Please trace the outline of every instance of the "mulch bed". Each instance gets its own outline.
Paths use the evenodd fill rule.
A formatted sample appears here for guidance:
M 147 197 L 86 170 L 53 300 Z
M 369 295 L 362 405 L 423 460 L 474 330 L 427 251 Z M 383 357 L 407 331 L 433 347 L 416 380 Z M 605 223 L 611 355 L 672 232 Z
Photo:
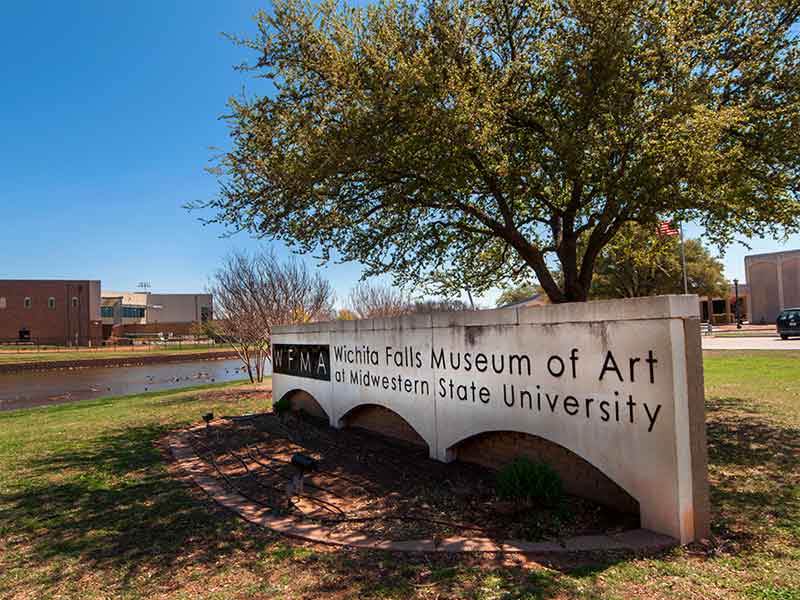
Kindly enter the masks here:
M 298 412 L 282 416 L 270 413 L 215 421 L 210 428 L 192 431 L 190 440 L 197 455 L 212 467 L 228 487 L 249 499 L 280 514 L 287 514 L 324 525 L 338 533 L 358 532 L 373 537 L 393 541 L 454 536 L 485 536 L 493 539 L 552 540 L 579 535 L 614 533 L 638 527 L 638 516 L 620 513 L 584 499 L 567 495 L 556 508 L 527 503 L 499 501 L 495 493 L 495 472 L 478 465 L 457 462 L 446 464 L 428 458 L 427 449 L 355 429 L 337 430 Z M 291 464 L 292 455 L 300 452 L 319 460 L 319 469 L 305 476 L 301 490 L 297 486 L 297 470 Z

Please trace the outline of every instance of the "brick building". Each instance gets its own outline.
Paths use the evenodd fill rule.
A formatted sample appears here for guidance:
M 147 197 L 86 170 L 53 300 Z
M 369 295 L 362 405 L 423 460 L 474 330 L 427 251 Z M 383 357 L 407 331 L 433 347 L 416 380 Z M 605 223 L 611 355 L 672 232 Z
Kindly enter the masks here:
M 0 280 L 0 343 L 27 341 L 37 343 L 59 345 L 99 345 L 102 341 L 102 324 L 100 311 L 101 299 L 101 283 L 96 280 Z

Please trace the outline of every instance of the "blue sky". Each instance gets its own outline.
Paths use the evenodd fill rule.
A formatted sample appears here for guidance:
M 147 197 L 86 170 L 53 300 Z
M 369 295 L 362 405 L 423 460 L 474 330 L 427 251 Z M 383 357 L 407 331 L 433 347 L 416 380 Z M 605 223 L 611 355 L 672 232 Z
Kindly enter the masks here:
M 203 291 L 209 276 L 230 250 L 263 245 L 243 234 L 221 240 L 222 228 L 200 225 L 197 214 L 181 208 L 187 201 L 211 198 L 217 187 L 213 177 L 204 172 L 216 148 L 228 144 L 227 128 L 218 118 L 225 112 L 227 99 L 243 90 L 256 91 L 265 85 L 232 69 L 252 57 L 220 34 L 253 32 L 252 15 L 266 4 L 255 2 L 139 1 L 127 3 L 91 2 L 4 3 L 0 49 L 5 57 L 0 98 L 0 248 L 0 277 L 71 278 L 100 278 L 105 289 L 133 289 L 140 280 L 151 281 L 154 291 Z M 344 295 L 361 273 L 357 265 L 327 267 L 327 273 Z
M 143 280 L 151 281 L 154 291 L 177 292 L 202 291 L 223 257 L 233 249 L 251 249 L 263 244 L 242 234 L 223 240 L 220 227 L 203 226 L 181 206 L 188 201 L 212 197 L 217 187 L 213 177 L 203 172 L 216 148 L 225 148 L 229 142 L 225 124 L 218 119 L 225 112 L 227 99 L 245 89 L 251 92 L 265 91 L 264 84 L 232 69 L 234 65 L 252 58 L 246 50 L 234 46 L 220 32 L 247 34 L 254 32 L 251 16 L 268 3 L 244 1 L 180 1 L 84 2 L 5 2 L 0 12 L 0 51 L 4 57 L 0 105 L 0 278 L 100 278 L 105 289 L 130 289 Z M 325 269 L 342 299 L 361 274 L 358 265 L 328 265 Z M 733 247 L 725 256 L 726 276 L 743 278 L 743 247 Z M 800 236 L 785 244 L 772 240 L 751 240 L 754 253 L 800 246 Z M 273 244 L 279 252 L 286 253 L 284 246 Z M 689 226 L 688 235 L 699 233 Z

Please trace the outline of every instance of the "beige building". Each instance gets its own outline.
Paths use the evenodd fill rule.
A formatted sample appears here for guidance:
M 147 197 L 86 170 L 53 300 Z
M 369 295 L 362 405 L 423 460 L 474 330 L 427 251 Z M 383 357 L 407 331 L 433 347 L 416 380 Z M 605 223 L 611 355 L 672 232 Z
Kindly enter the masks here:
M 537 293 L 525 299 L 507 304 L 506 304 L 499 308 L 521 308 L 531 306 L 542 306 L 550 304 L 550 300 L 545 293 Z
M 780 311 L 786 308 L 800 307 L 800 249 L 787 251 L 745 256 L 746 276 L 749 288 L 750 319 L 751 323 L 774 323 Z
M 721 297 L 710 298 L 708 297 L 700 297 L 700 309 L 701 321 L 706 322 L 710 321 L 715 325 L 721 325 L 732 324 L 736 322 L 736 303 L 737 297 L 735 287 L 732 283 L 728 289 L 727 293 Z M 749 297 L 750 293 L 748 284 L 740 282 L 738 286 L 739 318 L 743 321 L 747 321 L 750 319 L 749 314 L 750 306 Z
M 208 294 L 160 294 L 145 292 L 126 292 L 102 291 L 102 311 L 103 325 L 144 325 L 162 323 L 189 323 L 206 321 L 212 318 L 212 296 Z

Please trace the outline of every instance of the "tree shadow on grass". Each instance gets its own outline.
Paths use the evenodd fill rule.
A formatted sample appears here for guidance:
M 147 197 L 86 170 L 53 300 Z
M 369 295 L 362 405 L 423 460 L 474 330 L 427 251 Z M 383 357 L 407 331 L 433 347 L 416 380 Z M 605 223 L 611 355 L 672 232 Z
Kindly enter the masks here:
M 327 594 L 405 597 L 413 594 L 417 585 L 445 587 L 457 584 L 464 593 L 487 588 L 501 590 L 505 597 L 549 598 L 565 589 L 557 573 L 468 555 L 435 556 L 407 555 L 325 548 L 302 554 L 284 550 L 303 546 L 264 529 L 248 525 L 218 506 L 182 477 L 159 442 L 169 429 L 158 424 L 113 430 L 88 440 L 83 447 L 32 459 L 26 466 L 32 478 L 23 484 L 23 491 L 0 492 L 0 533 L 8 541 L 5 547 L 25 557 L 26 571 L 22 584 L 45 594 L 67 580 L 78 583 L 90 573 L 108 585 L 106 592 L 137 587 L 141 593 L 180 589 L 197 571 L 212 574 L 229 563 L 267 581 L 281 574 L 291 580 L 320 568 L 319 576 L 300 584 L 290 596 L 311 598 Z M 138 576 L 147 573 L 146 584 Z
M 59 559 L 79 559 L 83 565 L 114 570 L 125 581 L 143 570 L 165 577 L 178 563 L 188 557 L 195 563 L 212 563 L 242 544 L 256 546 L 266 541 L 255 538 L 234 539 L 229 534 L 233 518 L 198 498 L 193 498 L 187 487 L 176 481 L 165 467 L 165 456 L 155 444 L 166 430 L 158 426 L 141 426 L 113 431 L 92 440 L 86 448 L 54 454 L 32 460 L 29 464 L 32 479 L 24 484 L 24 491 L 0 494 L 0 528 L 6 537 L 25 540 L 27 559 L 41 566 L 57 564 Z
M 707 425 L 713 525 L 716 534 L 735 542 L 740 548 L 748 548 L 766 540 L 776 527 L 787 531 L 790 535 L 797 536 L 797 523 L 800 518 L 800 428 L 775 424 L 741 398 L 707 398 Z

